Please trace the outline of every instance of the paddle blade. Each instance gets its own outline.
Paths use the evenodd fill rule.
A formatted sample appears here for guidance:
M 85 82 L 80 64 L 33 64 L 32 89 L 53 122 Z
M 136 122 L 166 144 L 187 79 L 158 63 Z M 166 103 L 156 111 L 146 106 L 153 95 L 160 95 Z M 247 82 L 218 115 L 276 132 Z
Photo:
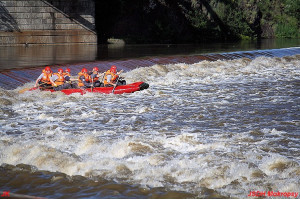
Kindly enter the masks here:
M 27 91 L 31 89 L 32 88 L 25 88 L 21 90 L 20 89 L 19 93 L 22 94 Z
M 29 91 L 34 90 L 36 90 L 38 88 L 36 87 L 32 88 L 25 88 L 19 91 L 19 94 L 23 94 L 25 92 L 31 90 Z

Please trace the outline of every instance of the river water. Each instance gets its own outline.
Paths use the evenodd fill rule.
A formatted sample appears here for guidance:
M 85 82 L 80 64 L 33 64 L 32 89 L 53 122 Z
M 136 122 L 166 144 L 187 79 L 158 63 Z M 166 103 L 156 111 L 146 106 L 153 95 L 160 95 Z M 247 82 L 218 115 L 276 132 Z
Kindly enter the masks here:
M 130 94 L 116 95 L 92 94 L 78 95 L 80 94 L 65 95 L 59 92 L 27 92 L 19 94 L 20 87 L 14 90 L 0 89 L 0 125 L 1 129 L 0 144 L 0 188 L 4 191 L 50 198 L 247 198 L 250 191 L 300 192 L 300 54 L 282 57 L 258 57 L 254 59 L 242 58 L 231 60 L 201 61 L 194 64 L 184 64 L 180 63 L 136 68 L 123 74 L 128 82 L 144 81 L 150 84 L 148 89 Z M 23 87 L 31 86 L 32 82 Z
M 123 44 L 93 45 L 55 45 L 35 46 L 31 45 L 27 47 L 21 46 L 15 46 L 11 47 L 5 46 L 0 47 L 0 71 L 10 69 L 19 69 L 31 67 L 38 67 L 47 65 L 68 64 L 74 64 L 80 62 L 90 62 L 98 60 L 111 60 L 113 61 L 123 59 L 141 58 L 150 57 L 157 57 L 175 55 L 197 55 L 207 53 L 215 53 L 239 51 L 248 51 L 260 49 L 274 49 L 300 46 L 300 39 L 264 39 L 259 42 L 253 41 L 245 41 L 230 43 L 212 43 L 190 44 L 156 44 L 134 45 Z

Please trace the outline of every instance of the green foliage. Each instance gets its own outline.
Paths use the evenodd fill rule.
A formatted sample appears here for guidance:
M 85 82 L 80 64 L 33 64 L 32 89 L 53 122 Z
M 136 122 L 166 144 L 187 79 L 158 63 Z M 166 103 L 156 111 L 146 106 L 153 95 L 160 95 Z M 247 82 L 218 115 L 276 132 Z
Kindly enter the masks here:
M 263 15 L 262 20 L 262 26 L 267 25 L 273 29 L 265 30 L 265 32 L 270 31 L 268 32 L 273 31 L 275 37 L 280 38 L 296 38 L 300 36 L 299 33 L 299 23 L 300 17 L 299 19 L 300 5 L 300 0 L 266 0 L 264 1 L 259 3 L 258 6 L 261 10 Z
M 300 0 L 285 0 L 284 7 L 284 9 L 285 13 L 295 18 L 298 22 L 298 26 L 299 26 L 300 20 Z
M 209 22 L 207 16 L 202 13 L 204 12 L 196 11 L 193 13 L 194 12 L 190 12 L 188 17 L 187 17 L 190 21 L 192 26 L 198 29 L 207 29 L 209 26 Z
M 296 18 L 290 17 L 285 17 L 287 18 L 282 18 L 280 22 L 276 25 L 276 31 L 275 33 L 277 38 L 297 38 L 300 36 L 299 31 L 299 27 L 297 22 L 298 22 Z
M 105 36 L 113 36 L 126 39 L 132 43 L 168 43 L 195 42 L 223 40 L 235 40 L 239 39 L 246 40 L 257 38 L 271 37 L 286 38 L 299 38 L 300 6 L 300 0 L 112 0 L 111 3 L 101 3 L 101 7 L 106 10 L 97 10 L 98 13 L 104 13 L 98 17 L 104 20 L 102 28 L 109 27 Z M 98 31 L 103 33 L 103 30 Z M 106 4 L 111 6 L 104 6 Z
M 223 9 L 223 15 L 219 15 L 222 16 L 222 20 L 229 26 L 233 33 L 244 37 L 248 36 L 249 37 L 253 36 L 254 33 L 249 26 L 245 19 L 244 13 L 239 9 L 234 9 L 236 8 L 230 5 L 225 5 Z

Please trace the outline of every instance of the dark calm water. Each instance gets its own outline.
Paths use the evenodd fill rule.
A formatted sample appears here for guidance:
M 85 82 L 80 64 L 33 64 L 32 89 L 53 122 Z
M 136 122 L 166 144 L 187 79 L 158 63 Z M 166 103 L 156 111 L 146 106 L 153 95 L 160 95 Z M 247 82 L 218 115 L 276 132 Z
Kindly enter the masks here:
M 240 58 L 231 60 L 200 61 L 194 64 L 175 63 L 166 65 L 158 64 L 152 66 L 133 69 L 123 74 L 128 82 L 144 81 L 150 84 L 150 88 L 133 94 L 113 95 L 95 94 L 91 93 L 83 95 L 75 94 L 67 96 L 59 92 L 53 93 L 36 91 L 19 94 L 19 90 L 33 85 L 33 81 L 13 90 L 0 89 L 0 190 L 49 198 L 247 198 L 250 191 L 300 192 L 300 54 L 275 57 Z M 105 58 L 116 59 L 133 56 L 133 52 L 140 56 L 159 56 L 169 54 L 158 49 L 174 48 L 172 55 L 184 54 L 183 45 L 172 47 L 149 45 L 151 46 L 128 46 L 111 54 Z M 203 50 L 187 45 L 189 54 L 196 54 Z M 230 45 L 224 45 L 214 51 L 230 51 Z M 157 50 L 151 54 L 151 47 Z M 215 52 L 211 49 L 203 52 Z M 99 56 L 93 59 L 104 59 Z M 235 48 L 232 52 L 242 49 Z M 65 62 L 72 62 L 66 58 Z
M 246 51 L 258 49 L 274 49 L 300 46 L 300 39 L 266 39 L 259 42 L 255 41 L 243 41 L 235 43 L 215 43 L 209 44 L 205 43 L 201 44 L 171 44 L 161 45 L 157 44 L 137 45 L 124 45 L 120 44 L 98 45 L 78 45 L 36 46 L 32 46 L 26 47 L 22 46 L 14 47 L 0 47 L 0 70 L 17 68 L 32 67 L 48 65 L 64 64 L 69 63 L 88 62 L 98 60 L 115 60 L 133 58 L 149 57 L 173 55 L 195 55 L 207 53 L 215 53 L 239 51 Z

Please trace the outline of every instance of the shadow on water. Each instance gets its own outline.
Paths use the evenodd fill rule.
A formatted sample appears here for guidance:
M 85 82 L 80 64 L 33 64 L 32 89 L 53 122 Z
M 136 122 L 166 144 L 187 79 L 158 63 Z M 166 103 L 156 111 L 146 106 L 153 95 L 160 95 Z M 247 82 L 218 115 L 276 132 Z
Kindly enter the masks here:
M 3 178 L 0 182 L 4 186 L 0 189 L 11 192 L 11 198 L 85 198 L 151 198 L 182 198 L 180 199 L 189 198 L 196 198 L 195 194 L 179 191 L 174 191 L 163 188 L 144 188 L 137 185 L 132 185 L 106 180 L 100 177 L 94 177 L 88 178 L 81 176 L 69 176 L 63 173 L 58 172 L 40 171 L 35 170 L 33 166 L 23 164 L 19 164 L 16 166 L 6 164 L 0 165 L 0 174 Z M 202 190 L 209 195 L 215 197 L 222 197 L 222 196 L 205 188 Z M 26 196 L 28 195 L 34 195 L 32 196 Z
M 295 47 L 300 45 L 300 39 L 267 39 L 259 41 L 249 41 L 251 40 L 236 42 L 211 43 L 191 44 L 159 44 L 129 45 L 119 44 L 99 45 L 97 53 L 97 60 L 113 60 L 133 58 L 163 56 L 178 55 L 176 56 L 196 55 L 208 53 L 218 53 L 240 51 L 248 51 L 262 49 L 275 49 L 280 48 Z
M 9 46 L 0 47 L 0 71 L 11 69 L 19 69 L 31 67 L 69 63 L 84 62 L 88 62 L 96 60 L 97 46 L 95 45 L 47 45 L 45 46 L 29 46 L 28 48 L 21 46 L 7 47 Z
M 190 44 L 154 44 L 134 45 L 119 43 L 104 45 L 61 45 L 33 46 L 25 47 L 21 46 L 9 47 L 0 47 L 0 71 L 10 69 L 34 67 L 49 65 L 69 64 L 83 62 L 91 62 L 99 60 L 123 60 L 127 59 L 138 58 L 176 55 L 177 56 L 198 55 L 208 53 L 218 53 L 240 51 L 249 51 L 258 49 L 274 49 L 300 46 L 300 39 L 266 39 L 259 42 L 255 41 L 243 41 L 236 43 L 212 43 Z

